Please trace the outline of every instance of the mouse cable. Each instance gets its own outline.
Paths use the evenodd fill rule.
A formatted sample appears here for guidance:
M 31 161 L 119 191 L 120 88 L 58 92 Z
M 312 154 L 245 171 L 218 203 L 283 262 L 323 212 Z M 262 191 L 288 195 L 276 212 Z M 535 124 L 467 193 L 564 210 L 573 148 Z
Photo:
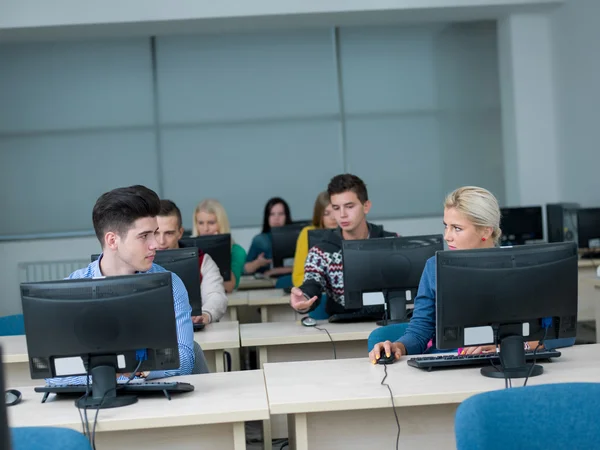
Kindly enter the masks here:
M 326 332 L 332 344 L 333 351 L 333 355 L 334 359 L 337 359 L 337 356 L 335 343 L 330 334 L 328 330 L 324 328 L 321 328 L 317 326 L 313 327 L 317 329 L 317 330 L 324 331 Z
M 383 386 L 387 387 L 390 394 L 391 401 L 397 427 L 396 446 L 394 447 L 398 450 L 399 446 L 399 439 L 401 430 L 400 425 L 399 419 L 397 413 L 391 388 L 388 383 L 384 383 L 388 375 L 387 369 L 387 365 L 385 364 L 383 365 L 384 371 L 384 376 L 380 383 Z
M 543 346 L 545 341 L 547 337 L 548 329 L 550 327 L 545 327 L 544 335 L 542 339 L 539 341 L 534 350 L 533 355 L 533 359 L 532 364 L 523 385 L 523 387 L 527 386 L 527 382 L 533 371 L 536 363 L 537 351 Z

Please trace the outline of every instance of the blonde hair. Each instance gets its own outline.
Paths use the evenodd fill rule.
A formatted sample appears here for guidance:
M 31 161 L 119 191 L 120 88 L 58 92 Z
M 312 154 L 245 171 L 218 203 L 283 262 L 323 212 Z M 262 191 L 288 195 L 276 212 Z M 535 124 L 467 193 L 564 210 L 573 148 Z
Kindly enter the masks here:
M 199 236 L 197 221 L 197 215 L 200 211 L 215 215 L 219 228 L 219 234 L 226 234 L 230 233 L 230 224 L 225 209 L 219 201 L 215 199 L 205 199 L 196 206 L 193 215 L 193 230 L 192 237 L 195 237 Z
M 320 193 L 319 193 L 315 201 L 313 212 L 312 225 L 317 228 L 325 228 L 323 219 L 324 217 L 325 210 L 330 203 L 329 194 L 325 191 Z
M 465 186 L 457 189 L 447 196 L 444 203 L 444 208 L 454 208 L 463 214 L 477 227 L 488 227 L 493 229 L 491 237 L 494 243 L 498 243 L 501 236 L 500 222 L 501 216 L 499 205 L 497 200 L 491 192 L 483 188 L 471 186 Z

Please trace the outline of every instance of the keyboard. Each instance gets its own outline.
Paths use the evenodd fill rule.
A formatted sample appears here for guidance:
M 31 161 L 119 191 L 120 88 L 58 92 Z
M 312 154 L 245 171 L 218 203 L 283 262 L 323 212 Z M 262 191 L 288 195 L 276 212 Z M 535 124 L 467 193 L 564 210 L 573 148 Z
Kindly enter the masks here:
M 500 366 L 500 359 L 497 353 L 485 353 L 487 354 L 469 355 L 440 355 L 422 356 L 410 358 L 407 362 L 409 366 L 429 370 L 441 368 L 466 367 L 475 366 L 495 365 Z M 561 352 L 554 350 L 538 350 L 535 357 L 536 362 L 556 358 L 561 356 Z M 533 363 L 533 356 L 534 350 L 525 351 L 526 363 Z
M 140 381 L 133 380 L 127 384 L 123 383 L 117 383 L 117 389 L 119 393 L 136 395 L 141 396 L 159 393 L 163 393 L 166 397 L 170 399 L 170 394 L 175 393 L 179 393 L 190 392 L 194 390 L 193 384 L 182 382 L 162 382 Z M 86 391 L 86 384 L 76 384 L 66 385 L 48 385 L 34 388 L 35 392 L 46 394 L 41 402 L 44 402 L 50 393 L 59 394 L 74 394 L 83 395 Z
M 375 305 L 377 306 L 369 307 L 369 306 L 361 308 L 360 310 L 336 314 L 332 315 L 328 319 L 330 323 L 343 323 L 362 322 L 375 321 L 379 320 L 384 319 L 385 315 L 385 310 L 379 305 Z

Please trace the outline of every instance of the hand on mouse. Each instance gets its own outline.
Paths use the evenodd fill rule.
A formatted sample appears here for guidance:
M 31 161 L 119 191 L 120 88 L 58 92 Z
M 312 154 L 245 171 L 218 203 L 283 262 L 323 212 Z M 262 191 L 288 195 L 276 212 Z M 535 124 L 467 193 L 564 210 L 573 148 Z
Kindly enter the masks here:
M 383 352 L 387 357 L 393 354 L 396 360 L 400 359 L 400 357 L 406 354 L 406 349 L 402 343 L 396 342 L 392 342 L 388 340 L 388 341 L 377 343 L 373 348 L 369 354 L 369 358 L 374 365 L 375 365 Z
M 195 324 L 200 323 L 209 324 L 210 322 L 210 317 L 205 313 L 201 314 L 203 315 L 196 316 L 192 316 L 192 322 Z

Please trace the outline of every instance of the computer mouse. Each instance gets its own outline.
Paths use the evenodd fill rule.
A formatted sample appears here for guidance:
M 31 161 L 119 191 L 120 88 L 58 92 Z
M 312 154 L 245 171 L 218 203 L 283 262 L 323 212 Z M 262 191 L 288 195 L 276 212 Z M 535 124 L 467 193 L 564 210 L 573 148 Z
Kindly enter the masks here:
M 377 364 L 385 365 L 392 364 L 395 362 L 396 362 L 395 356 L 394 354 L 390 354 L 390 356 L 388 357 L 383 353 L 382 353 L 377 361 Z
M 303 326 L 312 327 L 317 325 L 317 321 L 309 316 L 307 316 L 303 318 L 302 317 L 301 322 Z
M 199 331 L 204 330 L 205 326 L 205 324 L 203 323 L 194 323 L 193 326 L 193 330 L 195 331 Z
M 18 404 L 21 400 L 22 399 L 22 395 L 20 391 L 14 389 L 10 389 L 5 391 L 5 400 L 6 406 L 10 406 Z

